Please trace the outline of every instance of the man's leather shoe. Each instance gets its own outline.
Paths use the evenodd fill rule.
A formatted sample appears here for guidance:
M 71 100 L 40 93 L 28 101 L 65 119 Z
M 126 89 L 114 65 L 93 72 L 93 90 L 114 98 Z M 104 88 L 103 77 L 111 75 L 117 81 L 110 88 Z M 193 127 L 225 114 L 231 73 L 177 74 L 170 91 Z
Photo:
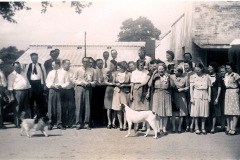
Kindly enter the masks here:
M 66 130 L 66 128 L 60 124 L 56 127 L 59 129 Z
M 91 130 L 90 126 L 88 125 L 90 124 L 85 124 L 84 127 L 84 129 Z
M 0 126 L 0 129 L 6 129 L 7 128 L 4 124 L 1 128 Z
M 79 130 L 83 128 L 81 124 L 79 124 L 76 126 L 76 130 Z

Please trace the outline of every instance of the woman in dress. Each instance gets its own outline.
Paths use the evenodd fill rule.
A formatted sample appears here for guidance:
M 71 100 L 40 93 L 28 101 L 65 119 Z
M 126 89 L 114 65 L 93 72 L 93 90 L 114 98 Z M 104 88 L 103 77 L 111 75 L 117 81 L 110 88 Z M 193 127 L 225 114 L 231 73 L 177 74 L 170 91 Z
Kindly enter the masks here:
M 183 66 L 183 70 L 184 74 L 185 72 L 184 64 L 187 62 L 191 63 L 192 68 L 196 67 L 195 66 L 195 62 L 192 61 L 192 57 L 191 53 L 184 53 L 183 55 L 184 61 L 179 64 L 182 68 Z
M 176 132 L 175 121 L 176 116 L 179 116 L 178 131 L 178 133 L 181 133 L 182 124 L 183 118 L 184 117 L 188 115 L 188 111 L 186 97 L 186 93 L 189 89 L 189 83 L 186 75 L 184 73 L 183 75 L 183 70 L 181 66 L 180 66 L 175 69 L 175 74 L 171 76 L 171 80 L 173 81 L 172 89 L 173 87 L 173 103 L 174 103 L 177 110 L 178 111 L 174 112 L 174 107 L 173 110 L 172 123 L 173 127 L 172 132 L 174 133 Z
M 219 103 L 219 99 L 221 91 L 222 85 L 221 81 L 221 77 L 215 73 L 217 73 L 217 64 L 213 62 L 209 64 L 208 69 L 210 78 L 211 86 L 211 96 L 210 109 L 210 113 L 212 120 L 212 128 L 210 133 L 213 134 L 215 133 L 215 129 L 216 121 L 217 117 L 221 116 L 221 109 Z
M 219 67 L 219 74 L 221 77 L 221 83 L 222 85 L 221 92 L 219 100 L 219 104 L 221 109 L 221 130 L 224 131 L 225 131 L 225 119 L 226 121 L 225 117 L 224 112 L 225 99 L 226 87 L 224 83 L 225 73 L 226 75 L 226 70 L 224 65 L 223 65 Z
M 224 83 L 226 87 L 225 100 L 225 107 L 224 112 L 226 117 L 227 123 L 227 128 L 226 130 L 228 135 L 235 135 L 237 134 L 236 129 L 238 118 L 239 114 L 240 116 L 239 99 L 239 88 L 238 88 L 240 85 L 240 77 L 238 73 L 233 72 L 232 64 L 231 63 L 227 63 L 225 67 L 226 67 L 226 71 L 227 73 L 225 75 Z
M 194 117 L 191 118 L 190 116 L 191 110 L 190 94 L 190 89 L 189 89 L 186 94 L 186 97 L 188 109 L 188 114 L 186 118 L 186 130 L 184 131 L 189 132 L 189 130 L 192 134 L 194 131 L 193 132 L 194 122 Z M 196 73 L 193 71 L 192 62 L 190 61 L 184 61 L 184 67 L 185 73 L 184 73 L 187 77 L 188 82 L 190 85 L 190 77 L 194 74 Z
M 130 100 L 132 101 L 131 108 L 134 110 L 140 111 L 149 110 L 149 102 L 146 98 L 146 97 L 148 90 L 148 86 L 146 85 L 151 77 L 148 75 L 148 71 L 144 69 L 145 63 L 145 62 L 141 60 L 137 60 L 137 68 L 136 70 L 132 72 L 131 81 L 131 87 Z M 145 124 L 144 122 L 141 130 L 146 130 Z M 139 126 L 135 127 L 138 128 L 138 127 Z
M 167 134 L 166 127 L 167 127 L 168 117 L 172 116 L 172 104 L 170 86 L 170 79 L 169 74 L 166 73 L 166 65 L 164 64 L 159 64 L 158 69 L 159 70 L 154 71 L 154 72 L 149 82 L 149 85 L 152 86 L 152 84 L 154 89 L 153 94 L 152 111 L 157 115 L 157 119 L 158 125 L 160 130 L 163 130 L 163 134 Z M 161 118 L 163 125 L 161 129 L 160 120 Z
M 104 100 L 104 106 L 106 110 L 107 108 L 107 115 L 108 123 L 107 128 L 110 129 L 113 127 L 114 128 L 116 128 L 115 121 L 115 117 L 116 119 L 115 115 L 111 120 L 112 110 L 112 103 L 114 90 L 113 79 L 113 75 L 114 73 L 117 69 L 117 62 L 115 60 L 111 60 L 110 63 L 110 69 L 107 73 L 105 79 L 105 83 L 107 86 L 105 93 Z
M 115 114 L 117 114 L 120 126 L 120 131 L 122 131 L 127 130 L 126 125 L 126 117 L 124 112 L 124 119 L 122 123 L 122 112 L 120 106 L 120 104 L 126 104 L 129 106 L 130 97 L 129 96 L 131 86 L 130 81 L 131 83 L 130 77 L 131 79 L 131 73 L 127 72 L 127 62 L 126 64 L 123 60 L 122 62 L 117 63 L 117 70 L 114 75 L 113 78 L 113 82 L 115 85 L 113 96 L 112 109 L 116 111 Z
M 195 67 L 195 74 L 190 77 L 190 93 L 192 106 L 191 107 L 191 112 L 190 116 L 195 118 L 195 133 L 198 134 L 202 134 L 206 135 L 207 133 L 205 129 L 205 123 L 206 119 L 209 115 L 209 103 L 211 100 L 211 87 L 209 75 L 203 72 L 204 68 L 204 67 L 201 63 L 197 63 Z M 201 130 L 200 132 L 199 127 L 198 124 L 199 118 L 201 118 Z
M 174 67 L 177 62 L 173 59 L 175 58 L 174 52 L 168 50 L 167 52 L 166 50 L 166 59 L 168 60 L 164 61 L 164 62 L 166 66 L 167 70 L 166 71 L 170 74 L 174 74 Z

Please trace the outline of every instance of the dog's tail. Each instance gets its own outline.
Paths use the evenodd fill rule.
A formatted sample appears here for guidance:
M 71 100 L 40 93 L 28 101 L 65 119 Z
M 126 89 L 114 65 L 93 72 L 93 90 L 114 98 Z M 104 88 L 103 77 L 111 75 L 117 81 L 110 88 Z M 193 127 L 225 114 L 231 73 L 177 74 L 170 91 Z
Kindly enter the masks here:
M 20 118 L 21 120 L 25 119 L 26 112 L 22 112 Z

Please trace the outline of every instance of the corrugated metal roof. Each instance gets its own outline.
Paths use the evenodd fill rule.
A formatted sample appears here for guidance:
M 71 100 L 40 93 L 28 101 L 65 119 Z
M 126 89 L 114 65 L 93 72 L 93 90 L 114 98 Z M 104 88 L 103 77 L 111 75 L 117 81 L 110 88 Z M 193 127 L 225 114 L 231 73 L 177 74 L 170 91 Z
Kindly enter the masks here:
M 27 64 L 31 63 L 31 61 L 30 54 L 36 52 L 34 53 L 38 53 L 39 59 L 38 61 L 43 64 L 46 60 L 50 58 L 50 51 L 57 48 L 61 51 L 60 52 L 59 58 L 63 60 L 64 59 L 68 59 L 70 60 L 72 65 L 74 66 L 78 65 L 82 65 L 82 59 L 84 56 L 84 46 L 78 45 L 43 45 L 37 44 L 39 45 L 30 45 L 30 48 L 16 61 L 18 61 L 23 64 Z M 101 59 L 103 58 L 102 53 L 105 51 L 111 51 L 111 49 L 116 49 L 118 52 L 118 58 L 117 56 L 118 61 L 131 61 L 135 60 L 138 56 L 138 50 L 141 46 L 145 46 L 145 42 L 115 42 L 114 45 L 103 45 L 99 44 L 97 45 L 92 45 L 88 44 L 86 48 L 87 55 L 85 56 L 89 57 L 93 57 L 95 60 L 99 58 Z M 78 50 L 78 46 L 83 47 L 79 49 Z M 50 46 L 49 50 L 48 46 Z

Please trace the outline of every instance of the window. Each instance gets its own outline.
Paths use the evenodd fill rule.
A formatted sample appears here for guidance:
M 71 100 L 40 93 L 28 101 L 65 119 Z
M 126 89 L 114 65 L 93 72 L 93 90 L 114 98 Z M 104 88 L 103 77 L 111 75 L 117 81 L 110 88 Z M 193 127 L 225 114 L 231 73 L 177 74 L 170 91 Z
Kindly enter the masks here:
M 49 45 L 47 48 L 48 49 L 52 49 L 52 46 Z

